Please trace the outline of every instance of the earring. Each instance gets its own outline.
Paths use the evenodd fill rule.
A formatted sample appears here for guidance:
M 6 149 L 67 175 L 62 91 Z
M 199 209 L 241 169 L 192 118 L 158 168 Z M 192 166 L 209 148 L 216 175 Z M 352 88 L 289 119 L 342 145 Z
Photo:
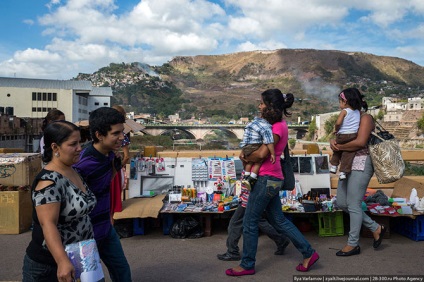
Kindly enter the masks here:
M 56 156 L 54 157 L 59 157 L 60 156 L 58 152 L 57 151 L 54 155 Z

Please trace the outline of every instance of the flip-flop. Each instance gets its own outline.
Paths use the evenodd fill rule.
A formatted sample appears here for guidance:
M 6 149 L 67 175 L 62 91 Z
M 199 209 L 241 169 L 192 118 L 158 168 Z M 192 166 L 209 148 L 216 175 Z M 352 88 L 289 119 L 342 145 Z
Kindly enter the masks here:
M 313 265 L 319 260 L 319 256 L 317 252 L 314 252 L 311 257 L 306 268 L 305 268 L 301 262 L 296 268 L 296 270 L 301 272 L 305 272 L 309 271 L 309 270 L 312 266 Z
M 240 271 L 239 272 L 234 270 L 231 268 L 229 269 L 227 269 L 225 273 L 229 276 L 239 276 L 250 275 L 254 275 L 255 273 L 255 269 L 244 270 Z

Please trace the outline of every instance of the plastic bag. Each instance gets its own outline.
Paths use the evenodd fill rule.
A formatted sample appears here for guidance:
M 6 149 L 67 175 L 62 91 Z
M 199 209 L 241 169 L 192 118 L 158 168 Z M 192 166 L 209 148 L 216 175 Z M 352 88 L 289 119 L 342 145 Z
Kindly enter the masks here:
M 132 237 L 133 235 L 133 220 L 135 220 L 131 218 L 129 219 L 124 219 L 116 220 L 114 224 L 114 227 L 116 232 L 120 238 L 125 238 Z
M 171 231 L 170 229 L 170 234 L 172 238 L 184 239 L 185 238 L 191 238 L 189 239 L 199 238 L 203 236 L 203 231 L 201 225 L 197 220 L 190 216 L 186 216 L 186 217 L 178 219 L 172 226 Z

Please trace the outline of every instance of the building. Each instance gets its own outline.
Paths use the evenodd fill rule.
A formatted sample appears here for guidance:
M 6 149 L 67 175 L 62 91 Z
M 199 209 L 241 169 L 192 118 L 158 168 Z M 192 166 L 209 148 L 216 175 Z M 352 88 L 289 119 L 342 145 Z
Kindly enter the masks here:
M 23 118 L 44 118 L 49 110 L 56 108 L 64 112 L 67 120 L 73 122 L 84 120 L 88 120 L 90 112 L 100 107 L 109 107 L 112 91 L 110 87 L 93 87 L 90 81 L 56 80 L 38 79 L 12 78 L 0 77 L 0 114 L 6 114 L 10 116 L 15 116 Z
M 178 113 L 177 113 L 173 115 L 169 115 L 168 118 L 171 123 L 177 123 L 181 122 L 181 118 L 180 118 Z
M 400 122 L 403 118 L 405 111 L 421 111 L 423 108 L 422 98 L 418 97 L 408 98 L 407 102 L 395 98 L 385 97 L 382 99 L 383 108 L 387 110 L 382 121 L 387 122 Z

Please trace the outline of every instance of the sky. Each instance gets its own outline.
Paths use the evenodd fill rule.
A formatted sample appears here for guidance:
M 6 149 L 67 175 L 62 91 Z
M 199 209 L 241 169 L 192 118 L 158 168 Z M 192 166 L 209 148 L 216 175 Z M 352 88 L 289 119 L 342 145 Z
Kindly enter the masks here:
M 191 0 L 0 0 L 0 76 L 5 77 L 54 79 L 71 79 L 81 73 L 92 73 L 112 63 L 142 62 L 151 65 L 162 65 L 176 56 L 214 55 L 257 50 L 298 49 L 338 50 L 352 52 L 363 52 L 381 56 L 400 57 L 424 67 L 424 1 L 418 0 Z

